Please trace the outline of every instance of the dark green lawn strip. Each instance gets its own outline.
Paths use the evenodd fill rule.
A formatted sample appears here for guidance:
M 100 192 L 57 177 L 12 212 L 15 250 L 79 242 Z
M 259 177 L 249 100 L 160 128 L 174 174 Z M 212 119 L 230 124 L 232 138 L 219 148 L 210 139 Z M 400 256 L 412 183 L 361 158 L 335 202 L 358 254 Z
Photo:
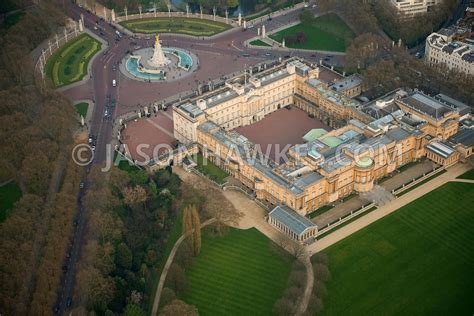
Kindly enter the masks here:
M 459 179 L 474 180 L 474 169 L 472 169 L 468 171 L 461 175 L 457 177 Z
M 433 179 L 446 172 L 446 170 L 442 170 L 436 174 L 431 176 L 424 180 L 403 191 L 398 194 L 397 193 L 397 197 L 399 197 L 407 193 L 424 184 Z
M 272 248 L 271 242 L 264 236 L 254 229 L 248 230 L 241 230 L 231 229 L 222 237 L 214 237 L 204 234 L 201 253 L 194 261 L 192 266 L 187 269 L 188 289 L 182 298 L 188 303 L 196 305 L 201 315 L 270 315 L 275 301 L 279 298 L 286 286 L 288 276 L 290 269 L 291 259 L 277 254 Z
M 325 233 L 318 236 L 318 239 L 324 238 L 326 236 L 349 224 L 373 211 L 377 209 L 377 207 L 373 207 L 369 209 L 356 216 L 345 222 L 339 225 L 333 229 Z
M 255 41 L 251 41 L 249 44 L 256 46 L 259 46 L 270 47 L 272 46 L 265 42 L 264 42 L 261 40 L 253 40 Z
M 474 309 L 474 302 L 471 298 L 474 291 L 474 245 L 471 240 L 474 229 L 474 215 L 472 206 L 474 202 L 474 186 L 471 184 L 450 182 L 438 188 L 325 250 L 329 257 L 333 279 L 328 284 L 329 297 L 325 300 L 324 315 L 395 315 L 469 315 Z
M 77 113 L 85 118 L 87 113 L 88 107 L 88 103 L 86 102 L 82 102 L 75 105 L 75 106 Z
M 4 221 L 8 215 L 9 212 L 13 206 L 15 202 L 21 198 L 22 194 L 20 189 L 15 182 L 12 181 L 0 187 L 0 223 Z
M 157 17 L 159 18 L 149 18 L 129 20 L 120 22 L 119 23 L 133 32 L 142 33 L 178 33 L 196 36 L 209 36 L 217 34 L 231 28 L 231 26 L 221 22 L 204 19 L 195 18 Z
M 202 173 L 208 176 L 213 180 L 220 184 L 224 183 L 224 179 L 229 175 L 227 173 L 211 161 L 208 159 L 204 159 L 204 158 L 201 153 L 196 156 L 197 169 Z
M 322 214 L 330 210 L 330 209 L 334 208 L 334 205 L 324 205 L 309 214 L 308 213 L 308 217 L 312 219 L 313 218 Z

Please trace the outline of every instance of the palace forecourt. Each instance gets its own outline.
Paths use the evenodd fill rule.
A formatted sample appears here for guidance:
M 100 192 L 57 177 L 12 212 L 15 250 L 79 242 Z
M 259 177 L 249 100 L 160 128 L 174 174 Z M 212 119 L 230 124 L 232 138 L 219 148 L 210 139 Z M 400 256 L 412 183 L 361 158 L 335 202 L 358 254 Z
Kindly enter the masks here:
M 360 92 L 361 81 L 357 77 L 347 86 L 347 77 L 330 81 L 324 80 L 328 69 L 297 58 L 291 58 L 268 67 L 262 66 L 229 79 L 223 87 L 195 97 L 181 101 L 173 105 L 173 128 L 175 138 L 190 151 L 179 155 L 180 159 L 199 150 L 204 156 L 218 165 L 254 192 L 257 198 L 276 207 L 269 218 L 271 224 L 299 242 L 307 242 L 314 239 L 318 228 L 308 220 L 296 220 L 321 207 L 351 194 L 371 191 L 378 180 L 410 162 L 425 157 L 440 165 L 447 167 L 472 154 L 473 132 L 460 127 L 459 121 L 466 117 L 468 106 L 459 102 L 447 102 L 445 98 L 431 97 L 417 90 L 398 90 L 370 102 L 362 102 L 355 98 Z M 277 111 L 293 111 L 284 109 L 291 106 L 295 110 L 302 110 L 310 117 L 325 123 L 318 126 L 312 126 L 300 135 L 300 141 L 290 147 L 283 161 L 268 160 L 254 142 L 240 133 L 253 124 L 266 119 Z M 154 170 L 170 163 L 166 160 L 149 162 L 148 169 Z M 282 119 L 274 125 L 289 130 L 282 114 Z M 268 143 L 279 143 L 279 138 Z

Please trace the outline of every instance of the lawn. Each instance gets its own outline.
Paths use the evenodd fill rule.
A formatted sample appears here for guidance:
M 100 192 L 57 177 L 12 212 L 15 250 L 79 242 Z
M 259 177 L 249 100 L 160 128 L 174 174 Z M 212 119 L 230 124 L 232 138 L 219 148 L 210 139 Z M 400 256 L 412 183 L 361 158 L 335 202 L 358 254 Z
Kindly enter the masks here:
M 229 175 L 227 173 L 211 161 L 208 159 L 204 159 L 204 157 L 200 153 L 196 156 L 197 170 L 206 175 L 211 179 L 216 182 L 220 184 L 224 183 L 224 179 Z
M 101 48 L 101 43 L 87 34 L 82 34 L 69 42 L 55 52 L 47 61 L 45 69 L 46 74 L 52 81 L 55 87 L 58 87 L 66 85 L 82 80 L 87 74 L 87 67 L 90 60 Z
M 21 198 L 22 194 L 20 189 L 15 182 L 12 181 L 0 187 L 0 223 L 4 221 L 8 215 L 8 211 L 12 208 L 13 204 Z
M 459 179 L 474 180 L 474 169 L 472 169 L 468 171 L 461 175 L 457 177 Z
M 474 211 L 472 207 L 474 200 L 474 184 L 451 182 L 431 192 L 362 230 L 350 236 L 325 250 L 329 257 L 332 279 L 328 284 L 328 294 L 323 315 L 470 315 L 474 309 L 474 301 L 471 296 L 474 291 L 474 245 L 471 240 L 474 226 Z
M 271 47 L 271 45 L 267 44 L 269 43 L 264 42 L 261 40 L 256 40 L 252 41 L 248 44 L 256 46 L 262 46 Z
M 88 107 L 88 103 L 86 102 L 82 102 L 75 105 L 75 106 L 77 113 L 85 118 L 87 113 Z
M 195 305 L 198 309 L 200 315 L 271 315 L 273 306 L 276 301 L 283 293 L 287 285 L 288 278 L 291 268 L 292 258 L 284 257 L 274 249 L 271 241 L 255 229 L 243 230 L 229 229 L 223 237 L 212 237 L 207 234 L 203 234 L 201 254 L 195 258 L 192 265 L 185 271 L 188 282 L 188 288 L 182 297 L 187 303 Z
M 192 18 L 160 17 L 158 18 L 153 18 L 137 19 L 120 22 L 121 25 L 136 33 L 177 33 L 195 36 L 209 36 L 217 34 L 231 28 L 230 25 L 220 22 L 204 19 Z
M 121 154 L 120 153 L 121 156 L 118 164 L 118 168 L 129 173 L 129 174 L 134 173 L 141 171 L 141 169 L 137 166 L 132 163 L 126 158 Z M 117 162 L 118 157 L 116 155 L 114 161 L 115 162 Z
M 315 50 L 320 50 L 340 52 L 344 52 L 349 41 L 354 38 L 355 34 L 351 30 L 336 14 L 328 14 L 315 18 L 308 26 L 301 23 L 285 29 L 269 36 L 280 44 L 284 37 L 293 36 L 300 32 L 304 32 L 306 35 L 306 41 L 303 43 L 295 43 L 291 44 L 287 41 L 286 46 L 290 48 L 310 49 Z

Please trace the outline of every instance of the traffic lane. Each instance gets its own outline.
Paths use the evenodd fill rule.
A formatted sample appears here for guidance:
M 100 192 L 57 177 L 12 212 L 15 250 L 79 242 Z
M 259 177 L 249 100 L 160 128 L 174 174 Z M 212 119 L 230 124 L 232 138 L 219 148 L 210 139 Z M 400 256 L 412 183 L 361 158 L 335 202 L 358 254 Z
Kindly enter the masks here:
M 129 40 L 121 40 L 115 43 L 110 53 L 111 57 L 105 63 L 101 71 L 103 75 L 102 80 L 95 85 L 95 89 L 97 92 L 97 98 L 102 101 L 102 110 L 96 114 L 96 121 L 99 125 L 99 129 L 97 133 L 98 137 L 94 161 L 97 163 L 103 163 L 110 153 L 108 150 L 113 150 L 111 144 L 114 120 L 117 109 L 120 103 L 120 97 L 118 92 L 122 85 L 121 78 L 119 72 L 118 67 L 113 68 L 121 58 L 121 54 L 117 53 L 126 49 L 129 44 Z M 111 105 L 111 100 L 115 100 L 115 108 L 108 107 L 107 110 L 113 112 L 109 114 L 112 119 L 104 119 L 105 117 L 104 113 L 107 106 Z M 114 79 L 116 82 L 116 86 L 111 85 Z

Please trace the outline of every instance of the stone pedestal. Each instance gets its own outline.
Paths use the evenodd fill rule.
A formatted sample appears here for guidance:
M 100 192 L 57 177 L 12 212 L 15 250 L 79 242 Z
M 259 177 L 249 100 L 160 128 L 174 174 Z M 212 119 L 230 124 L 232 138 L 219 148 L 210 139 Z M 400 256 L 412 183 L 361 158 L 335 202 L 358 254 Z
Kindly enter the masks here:
M 169 61 L 165 56 L 162 50 L 158 34 L 156 37 L 155 43 L 153 56 L 150 61 L 151 64 L 157 67 L 162 67 L 167 65 Z

